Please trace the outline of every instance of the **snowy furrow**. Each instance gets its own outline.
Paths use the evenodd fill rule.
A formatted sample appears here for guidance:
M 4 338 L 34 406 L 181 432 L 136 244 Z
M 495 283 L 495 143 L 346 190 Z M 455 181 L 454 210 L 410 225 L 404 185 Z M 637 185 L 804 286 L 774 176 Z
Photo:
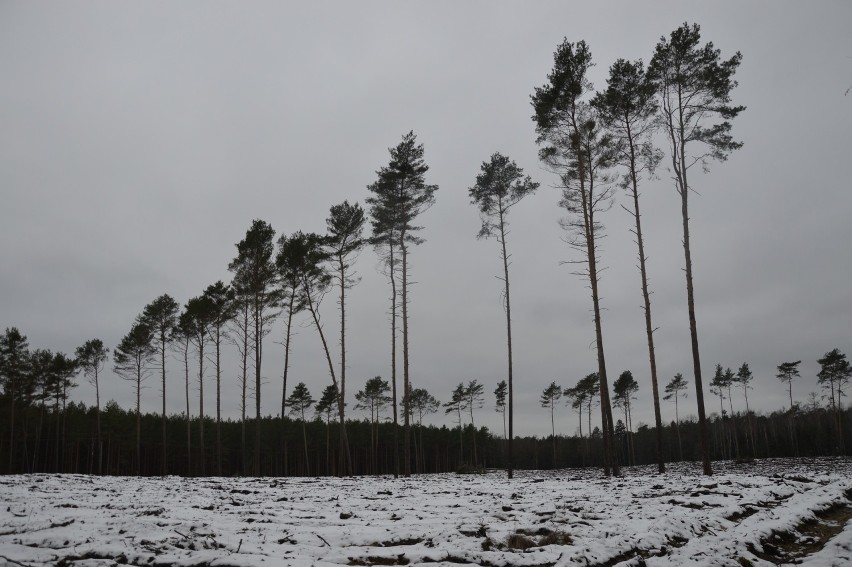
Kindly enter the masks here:
M 738 565 L 741 558 L 755 565 L 771 565 L 763 556 L 763 544 L 779 534 L 789 534 L 824 510 L 847 502 L 852 483 L 852 465 L 848 461 L 824 459 L 805 461 L 764 461 L 746 465 L 716 463 L 717 475 L 705 478 L 695 466 L 678 465 L 661 477 L 645 466 L 627 470 L 623 478 L 605 479 L 595 470 L 521 472 L 511 481 L 498 471 L 483 475 L 426 475 L 408 479 L 377 477 L 313 479 L 291 478 L 140 478 L 63 475 L 24 475 L 0 477 L 0 561 L 28 565 L 185 565 L 189 566 L 348 565 L 417 565 L 430 566 L 469 564 L 500 566 L 597 565 Z M 817 566 L 846 564 L 852 552 L 852 528 L 848 525 L 822 549 L 805 558 L 806 563 Z

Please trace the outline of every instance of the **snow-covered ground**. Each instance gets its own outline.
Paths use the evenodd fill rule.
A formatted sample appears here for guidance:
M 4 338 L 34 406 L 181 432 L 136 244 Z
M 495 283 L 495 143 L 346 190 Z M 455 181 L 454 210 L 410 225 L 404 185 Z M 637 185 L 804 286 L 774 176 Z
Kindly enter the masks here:
M 0 476 L 0 565 L 228 565 L 232 566 L 315 565 L 451 565 L 466 564 L 504 566 L 579 565 L 773 565 L 784 542 L 809 565 L 852 565 L 852 520 L 845 524 L 852 488 L 852 462 L 846 460 L 770 461 L 741 466 L 715 462 L 717 475 L 705 478 L 695 466 L 673 466 L 665 476 L 656 475 L 652 467 L 629 468 L 623 478 L 608 480 L 598 470 L 565 470 L 549 472 L 520 472 L 510 481 L 501 471 L 482 475 L 430 475 L 404 479 L 364 477 L 342 479 L 276 478 L 146 478 L 39 475 Z M 804 526 L 821 527 L 834 522 L 840 532 L 824 544 Z

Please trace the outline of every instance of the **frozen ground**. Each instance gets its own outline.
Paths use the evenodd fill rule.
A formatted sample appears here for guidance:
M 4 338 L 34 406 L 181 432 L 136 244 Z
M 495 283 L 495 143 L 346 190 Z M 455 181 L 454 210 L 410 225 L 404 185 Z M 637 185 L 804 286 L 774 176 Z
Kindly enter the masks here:
M 101 477 L 46 475 L 0 476 L 0 564 L 21 565 L 219 565 L 223 566 L 326 565 L 426 565 L 433 567 L 467 564 L 502 566 L 583 565 L 769 565 L 793 561 L 814 565 L 852 565 L 852 523 L 849 519 L 852 490 L 852 462 L 836 460 L 783 461 L 774 460 L 739 466 L 715 463 L 717 474 L 709 479 L 692 466 L 675 466 L 664 476 L 655 475 L 650 467 L 629 468 L 625 477 L 606 481 L 598 471 L 520 472 L 511 482 L 500 472 L 474 476 L 430 475 L 407 479 L 362 477 L 349 479 L 211 478 L 206 479 Z

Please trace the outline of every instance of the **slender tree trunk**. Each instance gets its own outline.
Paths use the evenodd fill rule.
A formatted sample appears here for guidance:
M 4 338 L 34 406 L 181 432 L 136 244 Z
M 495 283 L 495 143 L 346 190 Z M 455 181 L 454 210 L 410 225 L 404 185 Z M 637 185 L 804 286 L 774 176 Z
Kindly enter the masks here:
M 404 416 L 404 477 L 411 477 L 410 456 L 410 392 L 409 369 L 409 353 L 407 284 L 407 248 L 405 244 L 405 232 L 403 231 L 400 238 L 400 247 L 402 255 L 402 308 L 403 330 L 403 394 Z
M 471 398 L 469 407 L 470 411 L 471 420 L 473 439 L 473 465 L 474 467 L 478 466 L 477 441 L 476 438 L 476 430 L 474 421 L 473 410 L 474 401 L 472 397 Z
M 342 424 L 345 417 L 344 411 L 345 403 L 345 390 L 346 384 L 345 380 L 346 368 L 345 326 L 345 293 L 346 285 L 344 260 L 342 254 L 338 258 L 338 269 L 340 292 L 340 317 L 341 321 L 340 328 L 341 361 L 340 376 L 340 398 L 342 403 L 340 405 L 340 418 Z M 341 436 L 341 466 L 344 464 L 342 460 L 344 453 L 351 459 L 349 447 L 344 447 L 342 443 L 346 442 L 348 445 L 348 439 L 344 440 L 344 436 Z M 354 472 L 351 466 L 351 462 L 347 461 L 346 473 L 351 476 Z
M 97 470 L 99 475 L 103 474 L 102 464 L 103 460 L 103 453 L 101 427 L 100 410 L 99 391 L 98 370 L 96 363 L 94 370 L 94 379 L 96 391 L 96 427 L 98 451 L 98 465 Z
M 682 443 L 680 429 L 679 424 L 678 395 L 675 391 L 676 413 L 676 430 L 678 438 L 679 457 L 679 461 L 683 462 Z
M 656 428 L 656 458 L 660 475 L 665 472 L 665 465 L 663 457 L 663 450 L 662 423 L 657 373 L 650 299 L 647 277 L 646 262 L 642 232 L 636 164 L 635 148 L 632 134 L 628 123 L 627 130 L 630 152 L 630 171 L 632 186 L 632 194 L 634 205 L 633 215 L 636 223 L 636 236 L 638 248 L 639 262 L 644 309 L 646 331 L 648 347 Z
M 285 351 L 284 366 L 282 380 L 281 424 L 280 437 L 281 445 L 283 450 L 285 443 L 286 434 L 285 429 L 287 378 L 288 378 L 289 362 L 291 336 L 291 329 L 293 313 L 293 309 L 295 300 L 295 290 L 296 286 L 294 285 L 289 299 L 288 308 L 288 314 L 286 326 L 285 343 Z
M 393 239 L 389 240 L 389 267 L 392 292 L 391 327 L 392 334 L 391 347 L 391 364 L 393 419 L 394 424 L 393 429 L 393 449 L 394 471 L 394 478 L 398 478 L 400 473 L 399 444 L 398 402 L 397 387 L 397 378 L 396 355 L 397 292 L 395 274 L 395 258 L 393 246 Z
M 301 408 L 301 416 L 303 436 L 305 459 L 305 466 L 306 476 L 310 476 L 310 463 L 309 459 L 307 439 L 306 432 L 306 424 L 304 416 L 304 408 Z
M 683 232 L 683 240 L 689 321 L 697 406 L 699 422 L 699 431 L 702 454 L 703 474 L 712 476 L 712 470 L 709 451 L 709 441 L 704 403 L 703 386 L 701 371 L 696 319 L 690 241 L 688 206 L 689 186 L 687 180 L 687 168 L 685 158 L 685 126 L 683 120 L 683 102 L 678 92 L 679 103 L 678 126 L 677 135 L 671 134 L 672 147 L 679 151 L 672 154 L 676 179 L 679 185 L 678 190 L 681 197 Z
M 186 337 L 184 344 L 185 379 L 186 406 L 187 460 L 187 476 L 192 476 L 191 440 L 191 423 L 190 404 L 189 385 L 190 381 L 189 364 L 189 358 L 188 354 L 189 350 L 189 339 Z
M 141 476 L 141 415 L 140 411 L 141 407 L 141 367 L 137 365 L 136 402 L 136 465 L 135 469 L 136 476 Z
M 553 452 L 553 468 L 556 468 L 556 458 L 557 454 L 556 445 L 555 428 L 554 409 L 554 404 L 551 400 L 551 416 L 552 430 Z
M 168 475 L 167 458 L 167 431 L 166 426 L 167 422 L 166 417 L 166 379 L 165 358 L 166 340 L 165 333 L 161 331 L 160 339 L 162 382 L 162 472 L 162 476 Z
M 216 447 L 217 475 L 222 477 L 222 451 L 221 428 L 221 336 L 221 327 L 217 321 L 215 338 L 216 348 Z
M 254 317 L 255 337 L 254 335 L 255 346 L 255 402 L 256 409 L 254 454 L 253 467 L 255 476 L 262 476 L 260 466 L 261 421 L 261 372 L 262 350 L 262 327 L 263 323 L 262 319 L 263 315 L 260 305 L 260 298 L 255 294 Z
M 198 347 L 199 365 L 199 372 L 198 376 L 199 384 L 199 439 L 200 461 L 200 473 L 203 477 L 206 473 L 205 437 L 204 432 L 204 400 L 203 377 L 203 335 L 199 341 Z
M 14 446 L 15 407 L 16 389 L 15 387 L 17 378 L 13 378 L 8 382 L 10 385 L 10 433 L 9 456 L 8 474 L 14 474 L 14 457 L 15 453 Z
M 504 217 L 504 213 L 501 202 L 499 219 L 501 252 L 504 270 L 506 325 L 507 330 L 508 398 L 509 424 L 508 454 L 507 463 L 507 478 L 512 479 L 514 466 L 513 461 L 513 363 L 511 317 L 510 292 L 510 286 L 508 268 L 508 258 Z M 504 424 L 504 437 L 505 435 L 505 422 Z

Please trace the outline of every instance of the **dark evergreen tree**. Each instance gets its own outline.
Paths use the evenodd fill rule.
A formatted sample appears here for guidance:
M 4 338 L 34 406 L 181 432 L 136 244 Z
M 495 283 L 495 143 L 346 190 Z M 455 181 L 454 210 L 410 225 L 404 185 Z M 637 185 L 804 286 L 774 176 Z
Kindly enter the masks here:
M 415 470 L 420 473 L 424 472 L 425 455 L 423 437 L 423 428 L 422 421 L 424 416 L 436 412 L 440 407 L 440 402 L 425 389 L 412 387 L 410 394 L 410 407 L 413 414 L 417 416 L 417 429 L 415 437 L 414 435 L 416 448 L 415 455 Z
M 495 399 L 495 411 L 502 414 L 503 422 L 503 438 L 507 439 L 506 420 L 507 398 L 507 393 L 508 389 L 506 380 L 503 380 L 498 383 L 497 387 L 494 391 Z
M 201 475 L 206 475 L 206 459 L 204 399 L 204 376 L 205 348 L 210 330 L 214 317 L 214 306 L 211 298 L 206 295 L 202 295 L 191 299 L 185 304 L 185 311 L 187 318 L 182 322 L 187 324 L 189 340 L 195 348 L 198 355 L 199 414 L 199 457 L 200 463 L 199 470 Z
M 475 467 L 479 465 L 477 446 L 477 432 L 474 420 L 474 409 L 478 409 L 482 407 L 483 403 L 483 398 L 484 386 L 476 380 L 470 380 L 464 390 L 466 399 L 465 404 L 470 413 L 471 425 L 473 436 L 473 464 Z
M 79 371 L 78 360 L 58 351 L 53 356 L 51 364 L 51 380 L 49 388 L 54 397 L 54 414 L 56 418 L 56 438 L 54 460 L 54 471 L 61 473 L 66 472 L 65 459 L 66 429 L 66 410 L 69 397 L 69 390 L 77 386 L 74 380 Z
M 314 404 L 314 400 L 306 386 L 303 382 L 299 382 L 293 390 L 287 401 L 290 408 L 291 415 L 297 416 L 301 423 L 304 444 L 305 470 L 307 474 L 310 474 L 310 461 L 308 451 L 305 412 Z
M 557 453 L 557 448 L 555 430 L 555 420 L 554 416 L 556 403 L 562 397 L 562 389 L 554 380 L 548 387 L 543 390 L 540 400 L 541 407 L 545 408 L 549 408 L 551 415 L 552 434 L 551 434 L 553 450 L 553 467 L 556 467 Z
M 9 403 L 9 437 L 10 441 L 9 448 L 8 473 L 14 473 L 15 445 L 15 429 L 16 407 L 27 378 L 29 353 L 27 337 L 21 334 L 16 327 L 6 328 L 5 333 L 0 338 L 0 380 L 2 380 L 3 392 Z
M 835 416 L 838 454 L 843 454 L 844 449 L 841 406 L 841 401 L 844 394 L 843 389 L 852 374 L 852 369 L 845 355 L 836 348 L 826 353 L 822 358 L 817 360 L 821 368 L 817 376 L 819 384 L 830 391 L 831 408 Z
M 443 406 L 447 415 L 452 413 L 456 414 L 459 431 L 460 463 L 464 463 L 463 440 L 463 430 L 464 426 L 461 413 L 467 409 L 467 405 L 468 399 L 466 393 L 466 389 L 463 383 L 459 383 L 452 393 L 449 401 L 444 403 Z
M 78 363 L 84 374 L 95 389 L 96 413 L 97 474 L 103 474 L 103 448 L 100 413 L 99 376 L 105 365 L 109 351 L 100 339 L 92 339 L 87 341 L 81 346 L 77 348 L 75 353 Z
M 168 474 L 167 465 L 168 461 L 167 457 L 166 404 L 166 352 L 170 343 L 173 339 L 173 333 L 180 307 L 178 303 L 169 295 L 164 294 L 145 306 L 142 315 L 142 319 L 152 330 L 154 337 L 153 342 L 160 357 L 162 408 L 162 475 Z
M 685 23 L 671 33 L 670 38 L 661 37 L 649 66 L 649 76 L 657 88 L 661 113 L 662 127 L 669 142 L 672 171 L 676 188 L 681 200 L 688 309 L 696 393 L 704 475 L 712 475 L 709 451 L 709 435 L 705 413 L 695 310 L 689 224 L 688 197 L 693 188 L 687 179 L 690 171 L 696 164 L 706 170 L 711 160 L 724 161 L 731 152 L 741 147 L 742 143 L 735 141 L 731 134 L 731 122 L 745 107 L 731 105 L 731 93 L 738 83 L 732 79 L 743 57 L 738 52 L 728 60 L 720 60 L 720 51 L 710 42 L 700 47 L 700 26 Z
M 675 402 L 676 418 L 676 430 L 678 438 L 679 460 L 683 460 L 682 442 L 680 430 L 680 426 L 678 402 L 680 397 L 687 397 L 688 384 L 681 373 L 676 373 L 672 379 L 665 387 L 665 394 L 664 399 L 669 400 L 673 398 Z
M 128 332 L 113 351 L 114 371 L 123 379 L 133 383 L 136 395 L 136 456 L 134 474 L 138 476 L 141 474 L 141 395 L 142 383 L 149 377 L 155 358 L 157 348 L 153 345 L 154 335 L 153 329 L 139 317 Z
M 425 177 L 428 167 L 423 160 L 424 150 L 422 144 L 418 144 L 414 132 L 409 132 L 396 147 L 389 149 L 391 157 L 389 164 L 377 171 L 378 180 L 367 188 L 374 194 L 366 201 L 370 205 L 374 237 L 380 239 L 395 238 L 400 253 L 402 329 L 403 347 L 403 402 L 405 409 L 404 475 L 410 477 L 410 409 L 409 405 L 410 385 L 408 294 L 409 281 L 408 249 L 410 245 L 421 244 L 424 240 L 414 234 L 422 228 L 414 224 L 417 217 L 434 203 L 434 194 L 438 186 L 426 184 Z
M 634 62 L 619 59 L 611 66 L 606 90 L 596 95 L 592 103 L 599 112 L 602 119 L 617 142 L 616 161 L 628 171 L 622 180 L 622 186 L 628 190 L 632 198 L 633 208 L 622 207 L 633 216 L 635 227 L 632 231 L 636 237 L 650 366 L 657 438 L 657 460 L 659 473 L 666 472 L 663 457 L 662 427 L 650 300 L 648 284 L 645 249 L 639 203 L 639 178 L 644 173 L 651 176 L 662 155 L 653 146 L 652 141 L 657 111 L 655 86 L 648 78 L 641 60 Z M 627 423 L 628 439 L 632 433 L 629 422 Z
M 523 170 L 507 157 L 495 152 L 491 157 L 490 161 L 481 163 L 481 173 L 477 175 L 475 185 L 468 190 L 471 201 L 480 210 L 481 226 L 477 238 L 495 237 L 501 247 L 501 258 L 503 266 L 503 305 L 506 315 L 507 345 L 508 363 L 507 367 L 508 381 L 508 403 L 509 425 L 507 474 L 510 479 L 513 475 L 512 455 L 513 421 L 513 385 L 512 340 L 510 288 L 508 267 L 510 255 L 507 250 L 508 218 L 509 209 L 536 190 L 539 184 L 532 181 L 529 176 L 523 177 Z
M 788 387 L 790 402 L 790 408 L 792 411 L 795 406 L 792 394 L 792 383 L 793 379 L 799 377 L 800 375 L 798 367 L 801 362 L 801 360 L 793 362 L 785 362 L 778 366 L 776 376 L 782 383 L 786 383 Z
M 591 286 L 600 387 L 603 439 L 604 473 L 619 476 L 619 467 L 612 451 L 614 425 L 611 407 L 603 341 L 599 291 L 599 241 L 603 234 L 603 227 L 598 216 L 610 208 L 613 196 L 613 178 L 609 171 L 615 165 L 618 153 L 615 141 L 610 133 L 604 130 L 598 113 L 585 99 L 592 87 L 586 75 L 592 63 L 590 50 L 584 41 L 573 43 L 565 40 L 554 53 L 554 67 L 548 77 L 548 84 L 536 88 L 532 98 L 538 143 L 541 147 L 539 156 L 549 169 L 559 176 L 562 193 L 560 204 L 569 214 L 560 224 L 568 234 L 566 241 L 583 256 L 583 260 L 571 262 L 584 266 L 576 273 L 589 281 Z
M 370 450 L 372 457 L 372 463 L 375 471 L 378 467 L 378 435 L 379 431 L 378 426 L 380 419 L 381 408 L 392 402 L 392 398 L 386 394 L 390 391 L 390 385 L 379 376 L 377 376 L 368 380 L 363 389 L 356 393 L 355 397 L 357 401 L 355 408 L 369 411 L 371 427 L 370 433 L 371 445 Z
M 632 463 L 635 464 L 635 449 L 633 445 L 632 410 L 631 403 L 635 398 L 633 394 L 638 391 L 639 387 L 631 371 L 627 370 L 620 374 L 618 379 L 613 383 L 613 394 L 614 406 L 622 408 L 625 417 L 624 422 L 626 430 L 625 433 L 625 438 L 627 442 L 627 454 L 630 458 Z
M 315 406 L 315 412 L 317 416 L 322 418 L 326 425 L 326 475 L 330 475 L 330 425 L 332 414 L 338 409 L 338 393 L 335 384 L 330 384 L 324 389 L 320 399 Z
M 233 284 L 236 294 L 249 303 L 252 327 L 255 379 L 255 440 L 253 456 L 253 466 L 255 474 L 260 475 L 261 407 L 262 346 L 263 337 L 268 333 L 272 320 L 278 315 L 276 310 L 280 303 L 280 290 L 276 287 L 277 274 L 273 260 L 274 248 L 273 240 L 275 232 L 269 224 L 263 220 L 255 219 L 246 233 L 245 238 L 236 244 L 238 254 L 229 265 L 229 270 L 234 273 Z

